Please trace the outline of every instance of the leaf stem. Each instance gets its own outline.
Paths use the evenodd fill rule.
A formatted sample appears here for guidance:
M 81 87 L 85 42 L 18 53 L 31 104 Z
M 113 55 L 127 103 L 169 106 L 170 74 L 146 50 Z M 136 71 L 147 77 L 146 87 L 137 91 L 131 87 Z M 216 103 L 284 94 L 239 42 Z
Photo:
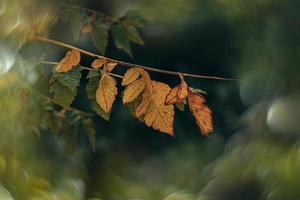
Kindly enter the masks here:
M 239 79 L 227 78 L 215 76 L 211 76 L 194 74 L 186 73 L 182 72 L 165 70 L 156 68 L 139 65 L 126 62 L 110 58 L 103 56 L 98 55 L 87 51 L 68 44 L 40 36 L 35 36 L 34 39 L 50 43 L 67 48 L 71 49 L 75 49 L 83 54 L 93 57 L 107 60 L 108 61 L 117 63 L 120 65 L 131 68 L 135 67 L 145 69 L 145 70 L 159 73 L 179 76 L 180 74 L 184 76 L 185 77 L 189 77 L 203 79 L 217 80 L 230 81 L 234 81 L 243 82 L 243 81 Z

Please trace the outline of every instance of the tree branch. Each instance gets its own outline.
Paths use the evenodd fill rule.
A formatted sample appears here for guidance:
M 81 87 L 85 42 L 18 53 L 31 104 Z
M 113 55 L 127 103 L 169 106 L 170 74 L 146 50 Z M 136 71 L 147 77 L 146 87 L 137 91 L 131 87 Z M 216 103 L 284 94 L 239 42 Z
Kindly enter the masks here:
M 131 68 L 135 67 L 145 69 L 145 70 L 159 73 L 164 74 L 174 75 L 178 76 L 180 74 L 184 76 L 185 77 L 189 77 L 203 79 L 217 80 L 230 81 L 234 81 L 243 82 L 242 80 L 229 78 L 220 77 L 214 76 L 200 75 L 187 73 L 174 71 L 164 70 L 151 67 L 144 66 L 130 63 L 102 56 L 95 54 L 79 48 L 73 46 L 62 42 L 39 36 L 35 36 L 34 39 L 50 43 L 67 48 L 71 49 L 75 49 L 83 54 L 93 57 L 107 60 L 108 61 L 117 63 L 120 65 Z

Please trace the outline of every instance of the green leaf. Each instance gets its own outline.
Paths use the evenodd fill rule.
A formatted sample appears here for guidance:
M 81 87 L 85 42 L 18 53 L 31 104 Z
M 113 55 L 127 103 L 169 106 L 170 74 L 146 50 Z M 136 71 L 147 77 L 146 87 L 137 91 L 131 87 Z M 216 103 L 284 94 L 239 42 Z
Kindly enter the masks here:
M 140 45 L 144 45 L 144 42 L 140 36 L 138 31 L 135 27 L 131 26 L 126 26 L 127 32 L 128 37 L 130 41 Z
M 122 17 L 122 21 L 131 26 L 142 28 L 145 26 L 143 25 L 145 21 L 144 17 L 141 14 L 138 10 L 130 9 L 132 10 L 128 10 L 126 14 Z
M 92 149 L 95 151 L 96 149 L 96 131 L 94 127 L 92 119 L 88 118 L 87 118 L 82 121 L 82 124 L 87 136 Z
M 122 25 L 120 24 L 116 24 L 118 25 L 114 25 L 111 30 L 113 36 L 114 42 L 117 48 L 124 51 L 131 57 L 132 57 L 131 48 L 130 50 L 130 45 L 128 37 L 126 28 Z
M 98 50 L 101 55 L 104 55 L 106 50 L 107 44 L 108 46 L 109 25 L 106 24 L 99 20 L 97 20 L 92 24 L 93 26 L 93 31 L 91 35 L 91 39 L 93 44 L 97 50 Z
M 67 108 L 70 106 L 74 99 L 77 94 L 77 90 L 73 91 L 59 82 L 60 81 L 53 81 L 50 86 L 50 93 L 53 93 L 53 101 L 58 104 L 65 108 Z
M 100 116 L 107 121 L 111 120 L 110 119 L 111 112 L 107 113 L 102 109 L 96 101 L 96 91 L 98 87 L 101 77 L 99 74 L 98 76 L 91 78 L 90 78 L 88 83 L 86 87 L 87 96 L 89 100 L 93 110 Z
M 80 39 L 81 31 L 81 25 L 84 20 L 84 16 L 82 12 L 80 11 L 75 10 L 67 7 L 64 8 L 63 7 L 60 13 L 60 16 L 63 21 L 70 23 L 71 28 L 73 35 L 75 41 L 78 41 Z
M 69 71 L 64 73 L 58 72 L 54 73 L 53 76 L 54 80 L 56 79 L 63 85 L 69 88 L 70 90 L 75 91 L 79 85 L 81 77 L 81 71 L 80 66 L 77 66 L 77 67 Z M 53 79 L 49 82 L 53 81 Z
M 88 74 L 86 78 L 86 79 L 90 79 L 95 77 L 100 76 L 100 69 L 94 69 L 96 70 L 91 70 Z

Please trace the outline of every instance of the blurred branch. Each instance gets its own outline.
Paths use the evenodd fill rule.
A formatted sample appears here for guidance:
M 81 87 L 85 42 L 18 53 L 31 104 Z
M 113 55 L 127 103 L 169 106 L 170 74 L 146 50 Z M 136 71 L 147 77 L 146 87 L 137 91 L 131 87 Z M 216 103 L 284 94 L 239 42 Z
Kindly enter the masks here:
M 145 69 L 145 70 L 159 73 L 179 76 L 180 74 L 186 77 L 189 77 L 203 79 L 217 80 L 230 81 L 234 81 L 243 82 L 242 80 L 236 79 L 228 78 L 213 76 L 200 75 L 174 71 L 164 70 L 151 67 L 148 67 L 140 65 L 129 63 L 98 55 L 79 48 L 73 46 L 65 43 L 54 40 L 48 38 L 37 36 L 36 35 L 34 39 L 50 43 L 67 48 L 76 50 L 86 55 L 97 58 L 104 59 L 111 62 L 117 63 L 120 65 L 131 68 L 135 67 Z

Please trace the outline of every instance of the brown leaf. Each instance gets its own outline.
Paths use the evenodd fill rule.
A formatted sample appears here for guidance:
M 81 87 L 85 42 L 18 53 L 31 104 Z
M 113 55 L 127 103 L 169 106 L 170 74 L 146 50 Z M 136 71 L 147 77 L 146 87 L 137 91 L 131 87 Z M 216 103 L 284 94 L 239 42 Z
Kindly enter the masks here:
M 96 59 L 92 62 L 91 67 L 95 69 L 101 68 L 106 62 L 106 60 L 102 58 L 98 58 L 100 59 Z
M 207 135 L 213 131 L 212 112 L 209 107 L 205 105 L 205 100 L 203 96 L 198 94 L 195 94 L 190 91 L 188 93 L 188 102 L 190 110 L 192 113 L 195 119 L 197 124 L 201 131 L 201 134 L 206 136 Z
M 57 72 L 67 72 L 80 63 L 80 52 L 78 50 L 72 49 L 70 52 L 69 50 L 63 59 L 62 59 L 56 67 L 55 70 Z
M 123 104 L 126 104 L 131 102 L 141 94 L 145 87 L 145 84 L 143 79 L 141 78 L 137 80 L 136 80 L 132 83 L 127 86 L 124 92 L 123 100 Z
M 130 68 L 124 75 L 124 77 L 122 81 L 122 86 L 124 86 L 128 85 L 136 80 L 140 77 L 140 69 L 138 68 Z
M 107 63 L 105 66 L 105 70 L 106 72 L 110 72 L 115 68 L 118 63 L 110 62 L 111 63 Z
M 154 129 L 168 134 L 172 136 L 174 136 L 173 128 L 174 118 L 174 109 L 173 105 L 165 105 L 165 99 L 171 88 L 166 84 L 154 81 L 152 81 L 153 89 L 153 94 L 150 101 L 149 105 L 144 117 L 145 123 L 148 127 L 152 127 Z
M 168 94 L 166 98 L 166 102 L 164 102 L 168 105 L 172 105 L 174 104 L 183 102 L 183 101 L 188 95 L 188 88 L 187 84 L 184 80 L 182 75 L 180 74 L 181 83 L 177 86 L 171 89 L 170 93 Z
M 98 88 L 96 92 L 96 100 L 97 102 L 104 111 L 106 113 L 110 112 L 111 109 L 114 101 L 115 101 L 115 96 L 117 95 L 117 91 L 116 82 L 114 78 L 109 75 L 105 73 L 102 76 L 101 80 L 100 80 Z

